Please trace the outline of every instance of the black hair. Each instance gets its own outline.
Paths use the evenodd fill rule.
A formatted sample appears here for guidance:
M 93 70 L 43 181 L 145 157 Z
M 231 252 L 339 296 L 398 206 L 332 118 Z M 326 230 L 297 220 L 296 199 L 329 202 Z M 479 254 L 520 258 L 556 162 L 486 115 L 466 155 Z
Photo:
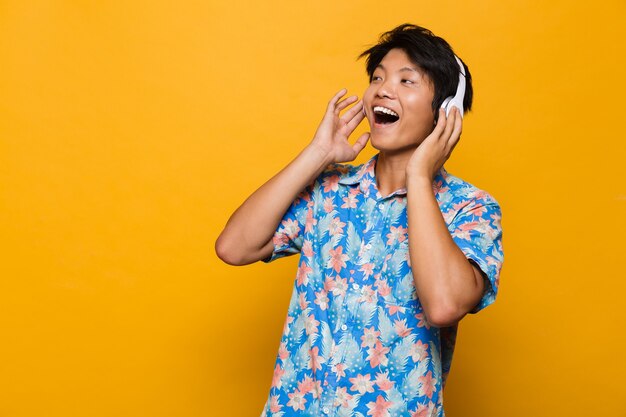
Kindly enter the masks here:
M 455 95 L 458 86 L 460 69 L 451 46 L 442 38 L 434 35 L 430 30 L 416 25 L 406 23 L 380 35 L 377 44 L 360 54 L 358 58 L 366 57 L 366 70 L 371 83 L 375 69 L 390 50 L 396 48 L 402 49 L 408 56 L 411 61 L 427 74 L 430 79 L 434 84 L 434 95 L 432 107 L 436 122 L 438 118 L 438 109 L 446 98 Z M 471 75 L 465 63 L 461 60 L 465 70 L 466 86 L 463 104 L 464 112 L 471 111 L 473 92 Z

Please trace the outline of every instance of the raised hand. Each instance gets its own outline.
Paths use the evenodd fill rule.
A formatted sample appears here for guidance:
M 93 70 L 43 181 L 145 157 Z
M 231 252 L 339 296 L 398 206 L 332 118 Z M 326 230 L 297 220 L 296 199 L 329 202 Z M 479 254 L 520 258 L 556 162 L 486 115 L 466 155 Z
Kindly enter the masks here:
M 362 110 L 363 106 L 362 100 L 358 100 L 358 96 L 351 96 L 340 100 L 348 91 L 344 88 L 335 94 L 329 102 L 326 111 L 310 145 L 317 147 L 327 154 L 332 162 L 346 162 L 354 160 L 366 145 L 369 138 L 369 132 L 362 134 L 352 146 L 349 142 L 348 138 L 365 117 Z M 356 104 L 347 110 L 344 114 L 340 116 L 340 112 L 355 102 Z
M 439 170 L 450 156 L 454 148 L 459 141 L 462 129 L 462 118 L 457 108 L 453 107 L 450 113 L 446 118 L 446 110 L 440 109 L 439 118 L 435 128 L 430 135 L 425 138 L 419 145 L 412 155 L 407 165 L 406 170 L 408 178 L 422 177 L 427 178 L 431 181 Z

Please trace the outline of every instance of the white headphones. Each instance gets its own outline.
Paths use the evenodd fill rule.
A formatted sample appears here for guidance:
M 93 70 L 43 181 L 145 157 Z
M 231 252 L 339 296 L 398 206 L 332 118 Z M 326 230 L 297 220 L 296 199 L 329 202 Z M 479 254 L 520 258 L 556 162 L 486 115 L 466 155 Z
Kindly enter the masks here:
M 446 117 L 448 116 L 450 111 L 453 106 L 457 107 L 460 113 L 461 117 L 463 117 L 463 103 L 466 86 L 464 65 L 463 65 L 459 58 L 455 54 L 455 58 L 460 68 L 459 79 L 458 87 L 454 96 L 450 96 L 445 99 L 440 107 L 446 110 Z

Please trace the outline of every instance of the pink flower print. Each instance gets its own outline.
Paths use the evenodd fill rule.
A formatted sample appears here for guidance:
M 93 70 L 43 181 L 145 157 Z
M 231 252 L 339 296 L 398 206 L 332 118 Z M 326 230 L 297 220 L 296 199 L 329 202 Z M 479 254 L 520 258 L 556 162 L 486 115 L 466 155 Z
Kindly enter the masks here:
M 320 322 L 316 320 L 314 315 L 307 315 L 304 322 L 306 332 L 307 336 L 318 332 L 318 327 L 320 323 Z
M 387 280 L 381 280 L 377 281 L 378 285 L 376 288 L 381 297 L 385 297 L 391 294 L 391 288 L 387 282 Z
M 312 271 L 312 268 L 307 265 L 305 261 L 302 261 L 299 266 L 296 276 L 297 285 L 308 285 L 309 281 L 309 277 Z
M 411 417 L 431 417 L 433 409 L 434 409 L 435 405 L 431 400 L 428 405 L 419 403 L 417 404 L 418 406 L 416 410 L 412 412 L 411 413 Z
M 311 377 L 307 376 L 305 376 L 303 380 L 299 382 L 298 383 L 298 390 L 304 394 L 305 394 L 313 390 L 315 385 L 314 381 Z
M 324 188 L 324 192 L 328 193 L 330 191 L 337 191 L 339 187 L 338 188 L 338 184 L 340 177 L 337 175 L 326 177 L 322 184 Z
M 315 375 L 317 370 L 321 370 L 322 366 L 323 365 L 321 364 L 325 362 L 325 358 L 319 356 L 319 350 L 318 346 L 313 348 L 309 350 L 310 359 L 308 364 L 309 368 L 313 370 L 313 374 Z
M 345 278 L 340 278 L 338 275 L 335 279 L 335 283 L 333 288 L 332 291 L 335 296 L 345 296 L 347 289 L 347 279 Z
M 441 180 L 433 182 L 432 187 L 433 191 L 438 192 L 436 191 L 440 190 L 443 184 L 443 182 L 444 181 Z
M 362 395 L 368 392 L 374 392 L 374 387 L 373 389 L 374 382 L 370 380 L 370 374 L 361 375 L 363 374 L 359 374 L 355 377 L 348 380 L 353 384 L 349 389 L 353 391 L 358 391 Z
M 364 333 L 361 337 L 362 342 L 361 347 L 370 347 L 370 348 L 375 346 L 379 336 L 380 336 L 380 332 L 375 330 L 377 329 L 374 326 L 370 328 L 364 328 Z
M 363 178 L 361 182 L 361 186 L 364 190 L 369 191 L 369 187 L 371 186 L 372 182 L 369 178 Z M 369 195 L 368 193 L 365 194 Z
M 422 341 L 418 340 L 418 341 L 414 343 L 411 347 L 409 351 L 410 356 L 411 356 L 413 361 L 417 363 L 425 359 L 428 355 L 427 350 L 428 344 L 422 342 Z
M 478 218 L 479 227 L 478 225 L 478 230 L 482 231 L 491 239 L 496 239 L 498 235 L 500 232 L 499 230 L 491 226 L 491 222 L 490 221 L 486 219 L 480 218 L 479 220 Z
M 366 263 L 361 266 L 360 271 L 363 272 L 366 279 L 371 275 L 373 274 L 374 263 Z
M 285 371 L 277 364 L 274 370 L 272 382 L 272 387 L 280 388 L 282 385 L 282 383 L 281 379 Z
M 276 413 L 280 411 L 280 410 L 283 406 L 279 404 L 279 396 L 277 395 L 272 395 L 270 399 L 270 410 L 272 413 Z
M 411 330 L 407 327 L 406 323 L 406 319 L 401 319 L 403 320 L 395 320 L 394 323 L 394 327 L 396 332 L 400 337 L 404 337 L 408 336 L 411 332 Z
M 490 196 L 485 190 L 476 190 L 473 195 L 474 198 L 481 200 L 491 197 Z
M 346 267 L 346 262 L 349 258 L 349 256 L 343 253 L 343 246 L 339 246 L 335 249 L 330 249 L 329 252 L 330 256 L 329 262 L 327 266 L 333 268 L 338 274 L 342 268 Z
M 490 218 L 494 220 L 495 224 L 496 223 L 500 222 L 501 218 L 501 215 L 498 213 L 494 213 L 490 215 Z
M 305 256 L 311 258 L 314 254 L 312 246 L 312 242 L 308 240 L 306 240 L 303 244 L 302 248 L 302 252 L 304 255 Z
M 450 189 L 450 187 L 446 186 L 440 186 L 438 191 L 440 194 L 444 194 L 448 192 Z
M 289 242 L 289 237 L 283 233 L 279 233 L 274 235 L 272 238 L 273 243 L 276 247 L 280 247 L 288 244 Z
M 458 203 L 456 203 L 452 204 L 453 210 L 456 212 L 460 211 L 463 208 L 469 204 L 469 201 L 465 200 L 463 200 Z
M 348 208 L 352 209 L 356 208 L 357 203 L 356 192 L 352 192 L 351 188 L 350 192 L 347 197 L 344 197 L 343 200 L 344 204 L 342 204 L 341 208 Z M 357 191 L 358 193 L 358 188 Z
M 282 342 L 281 344 L 280 342 L 279 352 L 278 354 L 280 359 L 284 361 L 286 359 L 289 357 L 289 351 L 286 346 L 286 342 Z
M 474 222 L 470 222 L 462 224 L 453 231 L 452 235 L 468 241 L 471 240 L 471 231 L 477 228 L 477 227 L 479 223 L 475 221 Z
M 391 304 L 387 304 L 387 306 L 386 306 L 388 310 L 390 315 L 393 315 L 399 312 L 403 314 L 405 313 L 406 309 L 406 307 L 404 307 L 396 305 Z
M 329 225 L 329 234 L 332 236 L 343 233 L 343 227 L 347 224 L 343 222 L 341 222 L 339 217 L 336 217 L 332 219 L 330 224 Z
M 387 234 L 388 242 L 387 240 L 387 245 L 393 245 L 396 241 L 401 243 L 407 239 L 407 235 L 408 229 L 403 227 L 404 226 L 400 226 L 396 227 L 392 226 L 390 228 L 390 233 Z
M 283 327 L 283 335 L 287 335 L 289 331 L 289 324 L 293 322 L 294 320 L 294 318 L 290 316 L 287 316 Z
M 366 285 L 364 286 L 363 286 L 361 291 L 361 295 L 359 298 L 359 302 L 363 302 L 372 303 L 377 301 L 376 292 L 371 287 L 371 285 Z
M 430 399 L 436 387 L 436 379 L 432 377 L 432 372 L 428 370 L 428 372 L 425 376 L 421 376 L 418 378 L 419 384 L 419 395 L 422 396 L 426 395 Z
M 378 395 L 376 402 L 370 402 L 366 405 L 369 409 L 366 415 L 370 415 L 374 417 L 391 417 L 388 410 L 394 403 L 390 401 L 386 401 L 382 395 Z
M 334 289 L 335 285 L 335 281 L 334 279 L 330 277 L 326 277 L 324 284 L 324 290 L 328 292 L 332 291 Z
M 417 327 L 425 327 L 426 329 L 430 329 L 430 326 L 424 314 L 423 313 L 419 313 L 414 316 L 418 319 Z
M 336 373 L 338 377 L 345 377 L 345 371 L 346 367 L 345 363 L 339 363 L 337 364 L 332 366 L 331 369 L 332 371 Z
M 307 211 L 305 227 L 305 232 L 310 232 L 317 223 L 317 219 L 314 216 L 313 210 L 309 210 Z
M 309 307 L 308 306 L 309 303 L 307 299 L 306 301 L 306 295 L 303 293 L 299 293 L 299 305 L 302 311 Z
M 388 375 L 388 371 L 383 372 L 379 373 L 378 373 L 376 377 L 375 382 L 379 387 L 381 390 L 385 391 L 389 390 L 394 387 L 394 382 L 389 380 Z
M 292 219 L 287 219 L 282 222 L 283 229 L 283 233 L 289 237 L 290 239 L 294 239 L 298 234 L 300 230 L 300 227 L 297 221 Z
M 388 364 L 388 359 L 385 355 L 390 351 L 390 347 L 383 347 L 381 342 L 377 340 L 375 347 L 370 347 L 368 350 L 368 357 L 365 359 L 370 361 L 371 368 L 373 368 L 381 364 L 384 366 Z
M 322 392 L 321 381 L 317 380 L 315 380 L 314 385 L 311 391 L 313 398 L 319 398 Z
M 322 289 L 321 291 L 315 293 L 316 297 L 314 303 L 318 305 L 319 306 L 321 310 L 325 311 L 328 307 L 329 299 L 327 295 L 327 291 Z
M 338 387 L 336 390 L 336 395 L 333 406 L 336 406 L 334 407 L 340 406 L 345 408 L 349 407 L 349 401 L 354 397 L 348 393 L 346 387 Z
M 329 213 L 333 211 L 335 208 L 335 206 L 332 198 L 330 197 L 326 197 L 324 200 L 324 204 L 323 206 L 325 213 Z
M 299 410 L 304 411 L 305 409 L 305 405 L 307 401 L 304 397 L 305 394 L 297 390 L 292 393 L 288 393 L 288 396 L 290 399 L 286 406 L 288 406 L 292 407 L 294 411 L 298 411 Z

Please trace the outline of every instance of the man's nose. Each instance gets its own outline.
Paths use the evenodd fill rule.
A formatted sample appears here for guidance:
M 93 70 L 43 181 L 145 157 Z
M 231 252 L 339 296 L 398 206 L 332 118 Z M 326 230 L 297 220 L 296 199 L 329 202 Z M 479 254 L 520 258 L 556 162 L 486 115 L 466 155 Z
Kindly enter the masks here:
M 395 96 L 395 88 L 390 80 L 387 79 L 380 84 L 379 83 L 379 87 L 376 92 L 376 96 L 379 98 L 394 98 Z

